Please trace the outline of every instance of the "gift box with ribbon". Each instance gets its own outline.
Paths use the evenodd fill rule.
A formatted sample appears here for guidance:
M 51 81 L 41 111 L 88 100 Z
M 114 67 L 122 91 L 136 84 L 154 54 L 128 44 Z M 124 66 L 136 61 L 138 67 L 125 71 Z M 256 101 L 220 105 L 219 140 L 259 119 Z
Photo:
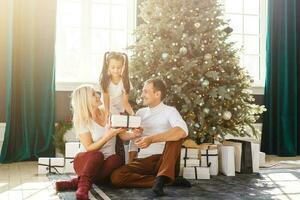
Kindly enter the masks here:
M 139 128 L 141 125 L 141 117 L 139 116 L 120 115 L 119 115 L 114 114 L 110 116 L 110 121 L 111 127 L 116 128 Z
M 212 175 L 218 175 L 219 170 L 218 167 L 218 149 L 207 149 L 205 150 L 201 150 L 201 167 L 209 167 L 210 173 Z
M 183 147 L 185 148 L 181 148 L 181 157 L 182 161 L 184 159 L 198 159 L 199 157 L 199 149 L 189 148 Z
M 65 168 L 64 162 L 64 158 L 59 158 L 51 157 L 53 158 L 47 157 L 40 157 L 38 160 L 38 174 L 42 174 L 57 173 L 57 174 L 64 173 L 64 166 Z
M 187 179 L 196 179 L 194 180 L 203 179 L 210 179 L 210 177 L 209 168 L 207 167 L 184 167 L 183 170 L 183 177 Z

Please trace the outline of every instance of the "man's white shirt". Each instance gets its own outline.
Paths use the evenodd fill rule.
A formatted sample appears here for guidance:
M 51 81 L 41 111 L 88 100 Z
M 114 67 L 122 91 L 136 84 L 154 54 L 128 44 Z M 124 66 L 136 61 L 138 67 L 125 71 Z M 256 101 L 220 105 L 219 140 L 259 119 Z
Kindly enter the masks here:
M 137 111 L 136 115 L 141 117 L 141 126 L 143 129 L 142 137 L 149 136 L 168 131 L 172 128 L 178 127 L 184 130 L 187 136 L 188 134 L 188 129 L 186 124 L 179 113 L 175 107 L 170 106 L 166 105 L 162 102 L 154 108 L 145 107 L 147 108 L 142 108 Z M 160 142 L 158 143 L 153 143 L 148 147 L 144 149 L 140 149 L 140 151 L 138 154 L 138 158 L 148 157 L 155 154 L 161 154 L 163 151 L 166 142 Z M 135 140 L 131 140 L 129 146 L 129 151 L 138 151 L 138 147 L 134 143 Z

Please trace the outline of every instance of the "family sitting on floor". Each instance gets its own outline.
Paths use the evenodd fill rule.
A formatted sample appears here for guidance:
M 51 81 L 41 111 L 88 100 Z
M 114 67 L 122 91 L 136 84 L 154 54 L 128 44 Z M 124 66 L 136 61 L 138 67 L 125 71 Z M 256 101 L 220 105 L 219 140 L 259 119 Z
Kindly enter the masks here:
M 190 187 L 191 185 L 187 180 L 179 176 L 181 147 L 183 140 L 188 134 L 187 126 L 177 110 L 173 107 L 164 104 L 163 101 L 166 95 L 166 87 L 162 80 L 155 78 L 150 79 L 145 82 L 142 93 L 143 104 L 145 108 L 139 109 L 135 114 L 128 101 L 128 97 L 131 86 L 128 74 L 128 59 L 125 53 L 109 52 L 104 54 L 104 62 L 102 72 L 100 78 L 100 83 L 104 105 L 102 106 L 99 93 L 90 85 L 83 85 L 74 90 L 71 101 L 73 112 L 73 121 L 77 136 L 81 144 L 81 152 L 77 154 L 74 160 L 74 167 L 77 177 L 68 181 L 59 181 L 55 183 L 57 192 L 68 190 L 77 190 L 76 195 L 77 199 L 88 199 L 88 193 L 93 183 L 100 184 L 111 182 L 115 187 L 132 187 L 147 188 L 152 187 L 152 191 L 158 196 L 164 195 L 163 186 L 168 185 Z M 132 129 L 129 133 L 125 128 L 112 129 L 107 121 L 109 114 L 118 114 L 126 112 L 130 115 L 136 115 L 141 117 L 141 128 Z M 130 140 L 129 147 L 129 158 L 128 164 L 124 165 L 124 158 L 117 154 L 116 149 L 116 141 L 120 138 L 123 140 Z

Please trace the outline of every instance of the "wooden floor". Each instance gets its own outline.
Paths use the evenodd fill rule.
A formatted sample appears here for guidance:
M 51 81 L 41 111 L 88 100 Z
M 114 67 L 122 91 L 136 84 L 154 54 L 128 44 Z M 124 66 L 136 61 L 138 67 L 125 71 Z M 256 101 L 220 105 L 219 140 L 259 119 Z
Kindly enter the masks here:
M 43 199 L 44 200 L 48 199 L 52 200 L 59 199 L 55 192 L 53 186 L 53 182 L 49 181 L 47 177 L 43 175 L 37 175 L 37 162 L 18 162 L 20 163 L 4 164 L 0 164 L 0 200 L 17 200 L 26 199 L 30 200 L 34 199 L 39 200 Z M 287 157 L 267 156 L 266 161 L 267 161 L 266 166 L 270 166 L 279 163 L 279 164 L 273 167 L 280 168 L 300 168 L 300 156 L 296 157 Z M 295 195 L 292 190 L 292 195 L 279 195 L 277 199 L 300 199 L 300 184 L 300 180 L 296 183 L 299 184 L 297 187 L 299 190 Z M 288 163 L 289 159 L 297 162 L 295 163 Z M 295 184 L 289 188 L 295 188 Z M 287 190 L 289 187 L 287 185 Z
M 37 176 L 37 162 L 18 162 L 20 163 L 4 164 L 0 164 L 0 200 L 20 200 L 24 199 L 33 200 L 60 199 L 55 194 L 52 184 L 45 175 L 41 176 Z

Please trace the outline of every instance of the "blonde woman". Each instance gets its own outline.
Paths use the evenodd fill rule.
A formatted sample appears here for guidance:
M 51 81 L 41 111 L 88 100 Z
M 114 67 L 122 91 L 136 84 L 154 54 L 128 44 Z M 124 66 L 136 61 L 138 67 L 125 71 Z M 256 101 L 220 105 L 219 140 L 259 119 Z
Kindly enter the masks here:
M 104 110 L 99 108 L 102 104 L 98 92 L 90 85 L 83 85 L 74 90 L 71 101 L 73 112 L 73 122 L 76 132 L 81 144 L 81 153 L 78 153 L 74 160 L 74 168 L 78 177 L 68 181 L 62 181 L 56 182 L 56 188 L 57 192 L 66 190 L 77 189 L 76 194 L 77 199 L 88 199 L 88 193 L 93 183 L 103 182 L 109 179 L 111 172 L 122 165 L 122 160 L 120 156 L 116 155 L 115 148 L 117 134 L 123 140 L 128 140 L 140 136 L 142 131 L 141 129 L 135 129 L 131 132 L 125 132 L 125 129 L 111 129 L 107 123 Z

